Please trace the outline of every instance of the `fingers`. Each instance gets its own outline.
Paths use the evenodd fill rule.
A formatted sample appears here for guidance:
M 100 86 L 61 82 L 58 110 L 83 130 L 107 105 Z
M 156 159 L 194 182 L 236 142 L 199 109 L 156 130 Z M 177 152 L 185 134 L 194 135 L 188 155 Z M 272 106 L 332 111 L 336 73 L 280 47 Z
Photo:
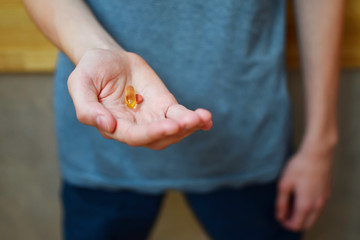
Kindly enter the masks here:
M 279 183 L 278 188 L 278 193 L 276 203 L 276 216 L 278 220 L 282 225 L 290 230 L 294 231 L 298 231 L 302 230 L 304 225 L 305 219 L 310 212 L 310 206 L 302 199 L 302 195 L 298 193 L 292 183 L 288 182 L 285 179 Z
M 178 142 L 195 132 L 196 131 L 195 129 L 191 131 L 187 131 L 186 135 L 185 133 L 181 132 L 173 136 L 171 136 L 167 138 L 156 141 L 146 146 L 146 147 L 150 148 L 154 150 L 162 150 L 171 145 L 172 144 L 178 143 Z
M 207 110 L 205 109 L 201 109 L 201 108 L 194 111 L 188 109 L 183 106 L 178 104 L 175 104 L 170 107 L 169 108 L 166 114 L 166 118 L 172 119 L 178 122 L 182 127 L 182 128 L 190 130 L 191 129 L 195 127 L 201 129 L 205 130 L 209 130 L 212 126 L 212 117 L 211 113 Z
M 313 226 L 313 225 L 319 216 L 325 204 L 325 200 L 322 200 L 321 196 L 311 196 L 290 186 L 280 182 L 278 195 L 276 203 L 276 216 L 279 221 L 282 225 L 290 230 L 295 231 L 299 231 L 303 230 L 308 229 Z M 292 206 L 292 194 L 294 194 L 294 206 Z
M 304 228 L 307 229 L 311 228 L 320 215 L 324 208 L 326 200 L 325 198 L 319 197 L 312 205 L 312 211 L 308 215 L 305 220 L 304 224 Z
M 202 121 L 202 120 L 198 114 L 188 109 L 183 106 L 178 104 L 174 104 L 168 108 L 168 110 L 166 113 L 166 117 L 167 119 L 171 119 L 179 123 L 182 129 L 190 129 L 199 125 Z
M 168 138 L 155 142 L 147 146 L 148 147 L 155 150 L 161 150 L 169 146 L 169 145 L 177 143 L 183 139 L 187 137 L 196 131 L 200 129 L 204 130 L 208 130 L 212 127 L 213 123 L 211 119 L 212 119 L 212 115 L 211 114 L 208 110 L 202 109 L 198 109 L 194 112 L 199 115 L 200 121 L 199 125 L 197 125 L 189 129 L 184 129 L 186 130 L 181 131 L 177 134 Z M 187 110 L 188 111 L 192 112 L 193 111 Z
M 309 214 L 306 218 L 304 222 L 304 229 L 310 229 L 312 227 L 319 216 L 321 212 L 321 211 L 314 210 L 314 211 Z
M 167 147 L 172 144 L 174 144 L 180 141 L 186 137 L 190 135 L 199 129 L 208 130 L 212 127 L 212 116 L 210 112 L 204 109 L 197 109 L 196 111 L 192 111 L 188 109 L 181 105 L 177 104 L 169 108 L 166 115 L 167 119 L 171 119 L 177 122 L 181 127 L 178 133 L 158 140 L 150 143 L 146 147 L 156 150 L 161 150 Z
M 290 212 L 291 200 L 292 186 L 285 182 L 280 182 L 278 186 L 278 192 L 276 202 L 276 215 L 277 219 L 281 222 L 284 222 L 288 217 Z
M 286 220 L 283 224 L 284 224 L 284 226 L 291 230 L 295 231 L 299 231 L 304 230 L 311 228 L 319 216 L 323 208 L 324 204 L 324 202 L 318 200 L 316 204 L 315 200 L 298 197 L 298 200 L 295 201 L 295 204 L 294 211 L 291 218 Z
M 304 199 L 300 199 L 300 196 L 296 196 L 298 197 L 295 200 L 295 204 L 293 212 L 291 217 L 284 222 L 284 226 L 294 231 L 300 231 L 304 229 L 304 224 L 307 217 L 312 211 L 313 210 L 311 204 L 309 204 L 309 202 Z
M 212 119 L 212 115 L 208 110 L 199 108 L 201 109 L 194 110 L 198 115 L 200 118 L 203 125 L 202 125 L 201 129 L 204 130 L 210 130 L 213 125 Z
M 90 79 L 87 79 L 87 76 L 74 71 L 69 77 L 68 84 L 69 92 L 72 98 L 75 108 L 77 117 L 80 122 L 84 124 L 94 126 L 103 131 L 111 133 L 115 131 L 116 127 L 116 121 L 115 119 L 108 109 L 105 108 L 99 101 L 97 92 Z
M 184 138 L 190 135 L 197 130 L 202 129 L 208 130 L 212 127 L 211 114 L 209 111 L 203 109 L 199 109 L 195 111 L 191 111 L 180 105 L 175 105 L 170 108 L 166 115 L 166 119 L 159 120 L 148 124 L 138 124 L 119 119 L 118 120 L 116 132 L 112 134 L 107 134 L 102 131 L 102 135 L 108 138 L 112 138 L 126 143 L 132 146 L 144 146 L 156 150 L 160 150 L 178 142 Z
M 165 119 L 159 120 L 145 124 L 139 124 L 135 121 L 130 121 L 123 119 L 117 119 L 116 130 L 114 133 L 108 133 L 103 131 L 99 131 L 104 137 L 114 139 L 126 143 L 131 146 L 144 146 L 156 150 L 160 150 L 165 148 L 172 144 L 176 143 L 200 129 L 208 130 L 212 127 L 211 114 L 210 112 L 204 109 L 198 109 L 194 111 L 189 110 L 179 104 L 175 104 L 168 108 Z
M 176 134 L 180 131 L 180 125 L 175 121 L 167 119 L 160 120 L 146 124 L 139 124 L 127 120 L 117 119 L 117 127 L 116 131 L 112 134 L 102 132 L 103 136 L 121 141 L 131 146 L 145 146 L 160 140 Z

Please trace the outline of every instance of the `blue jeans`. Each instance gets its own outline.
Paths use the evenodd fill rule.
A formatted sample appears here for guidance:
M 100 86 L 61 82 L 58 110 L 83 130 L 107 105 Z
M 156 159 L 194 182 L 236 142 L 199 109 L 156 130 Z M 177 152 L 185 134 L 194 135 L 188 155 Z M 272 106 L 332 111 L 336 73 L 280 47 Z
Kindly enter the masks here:
M 69 184 L 65 182 L 62 189 L 64 240 L 71 240 L 141 240 L 146 239 L 157 216 L 164 194 L 153 195 L 138 193 L 126 190 L 116 191 L 111 191 L 78 187 Z M 215 240 L 299 240 L 302 234 L 290 232 L 280 226 L 274 217 L 274 204 L 276 193 L 276 182 L 262 185 L 251 186 L 238 189 L 223 189 L 204 194 L 196 193 L 185 193 L 187 202 L 210 237 Z

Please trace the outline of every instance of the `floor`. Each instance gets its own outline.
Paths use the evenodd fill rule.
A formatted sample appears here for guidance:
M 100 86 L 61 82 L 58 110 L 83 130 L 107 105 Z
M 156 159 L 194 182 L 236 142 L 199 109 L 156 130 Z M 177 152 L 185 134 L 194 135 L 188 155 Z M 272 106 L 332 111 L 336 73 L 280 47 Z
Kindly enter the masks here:
M 56 156 L 55 137 L 53 123 L 52 90 L 53 84 L 50 75 L 0 75 L 0 239 L 9 240 L 25 239 L 30 240 L 49 239 L 60 240 L 60 227 L 61 211 L 58 199 L 59 191 L 59 177 Z M 360 71 L 348 70 L 343 72 L 341 78 L 339 108 L 340 142 L 334 163 L 334 176 L 333 193 L 322 216 L 314 228 L 306 234 L 304 240 L 360 240 L 360 124 Z M 205 240 L 209 239 L 194 218 L 191 212 L 186 206 L 180 194 L 172 191 L 167 197 L 157 222 L 153 230 L 151 240 Z M 302 86 L 298 72 L 289 72 L 289 88 L 293 98 L 294 108 L 295 143 L 300 141 L 303 126 Z

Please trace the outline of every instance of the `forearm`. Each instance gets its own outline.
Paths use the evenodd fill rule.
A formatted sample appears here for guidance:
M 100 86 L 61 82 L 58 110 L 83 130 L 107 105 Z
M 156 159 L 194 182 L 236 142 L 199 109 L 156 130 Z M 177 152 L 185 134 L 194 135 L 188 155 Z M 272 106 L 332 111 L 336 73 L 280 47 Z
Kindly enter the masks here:
M 105 48 L 103 49 L 117 48 L 121 49 L 107 32 L 103 29 L 85 3 L 81 0 L 23 0 L 24 3 L 29 13 L 42 32 L 61 50 L 76 64 L 87 50 L 94 48 Z
M 294 0 L 300 44 L 303 73 L 305 92 L 306 120 L 306 127 L 302 147 L 306 148 L 310 147 L 323 148 L 323 150 L 330 149 L 334 147 L 337 141 L 337 127 L 336 114 L 338 83 L 339 69 L 339 57 L 342 26 L 342 21 L 344 0 L 320 0 L 316 1 L 310 0 Z

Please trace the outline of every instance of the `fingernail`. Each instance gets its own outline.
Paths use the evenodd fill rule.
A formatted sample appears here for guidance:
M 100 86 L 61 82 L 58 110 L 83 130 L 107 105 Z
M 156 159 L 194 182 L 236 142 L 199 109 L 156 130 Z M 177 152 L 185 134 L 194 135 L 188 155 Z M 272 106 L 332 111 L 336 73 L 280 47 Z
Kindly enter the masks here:
M 98 117 L 97 115 L 96 121 L 97 127 L 105 131 L 108 131 L 109 127 L 108 123 L 105 117 L 101 115 L 99 115 Z

